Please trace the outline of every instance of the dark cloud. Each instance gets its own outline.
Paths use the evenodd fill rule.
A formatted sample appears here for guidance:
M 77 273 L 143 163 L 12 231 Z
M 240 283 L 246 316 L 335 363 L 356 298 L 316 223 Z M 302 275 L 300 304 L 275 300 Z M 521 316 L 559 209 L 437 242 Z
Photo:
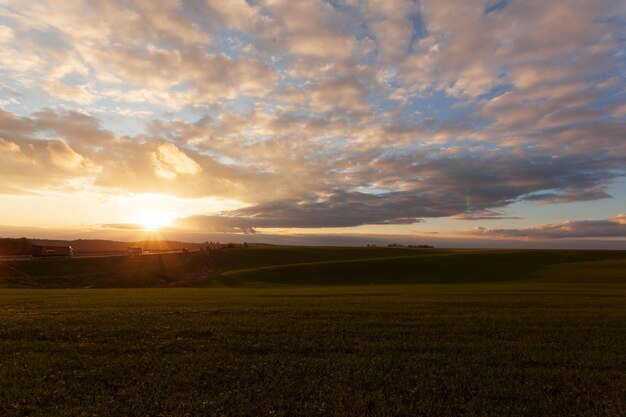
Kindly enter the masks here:
M 620 155 L 609 155 L 603 151 L 598 151 L 596 155 L 571 155 L 560 157 L 530 151 L 520 155 L 504 150 L 486 152 L 482 155 L 461 155 L 453 157 L 427 155 L 400 155 L 377 160 L 373 165 L 382 172 L 394 172 L 396 177 L 390 176 L 387 180 L 390 184 L 401 183 L 407 189 L 404 194 L 410 194 L 420 209 L 418 216 L 434 217 L 478 213 L 503 207 L 522 199 L 559 199 L 563 202 L 581 201 L 607 197 L 606 188 L 616 175 L 623 175 L 626 159 Z M 549 193 L 540 193 L 545 190 L 557 190 Z
M 464 234 L 476 237 L 515 238 L 536 239 L 557 239 L 580 238 L 626 238 L 626 214 L 620 214 L 605 220 L 570 221 L 554 224 L 549 224 L 519 229 L 493 229 L 480 227 L 470 230 L 465 231 Z
M 528 195 L 523 197 L 523 200 L 541 202 L 546 204 L 569 203 L 579 201 L 585 201 L 605 199 L 611 197 L 606 191 L 604 187 L 592 187 L 592 188 L 580 190 L 564 190 L 559 193 L 541 193 Z
M 456 220 L 491 220 L 514 219 L 521 219 L 517 216 L 511 216 L 504 214 L 500 211 L 487 209 L 477 210 L 468 211 L 464 213 L 451 217 Z
M 516 158 L 504 152 L 493 152 L 480 157 L 467 156 L 435 158 L 425 155 L 387 157 L 368 163 L 359 174 L 359 162 L 353 161 L 353 179 L 367 180 L 371 168 L 378 169 L 378 183 L 397 187 L 402 184 L 403 191 L 366 193 L 334 189 L 330 194 L 319 194 L 300 199 L 277 200 L 259 204 L 226 213 L 221 216 L 201 216 L 185 219 L 184 224 L 209 230 L 234 228 L 250 232 L 258 228 L 278 227 L 291 228 L 345 227 L 369 224 L 412 224 L 423 218 L 452 216 L 465 220 L 517 218 L 505 214 L 499 210 L 516 201 L 525 200 L 548 202 L 572 202 L 609 197 L 605 189 L 616 174 L 617 161 L 626 162 L 619 157 L 607 157 L 601 161 L 591 156 L 588 160 L 579 155 L 562 158 L 538 155 L 526 158 Z M 540 192 L 543 190 L 558 190 L 555 192 Z
M 337 190 L 324 199 L 293 200 L 267 203 L 232 211 L 218 216 L 192 216 L 176 220 L 177 226 L 207 230 L 240 231 L 246 233 L 254 233 L 256 228 L 309 228 L 332 227 L 349 227 L 367 224 L 412 224 L 422 221 L 419 217 L 410 215 L 414 212 L 424 212 L 416 208 L 412 209 L 405 206 L 416 202 L 410 195 L 399 193 L 377 195 L 353 192 L 349 193 Z

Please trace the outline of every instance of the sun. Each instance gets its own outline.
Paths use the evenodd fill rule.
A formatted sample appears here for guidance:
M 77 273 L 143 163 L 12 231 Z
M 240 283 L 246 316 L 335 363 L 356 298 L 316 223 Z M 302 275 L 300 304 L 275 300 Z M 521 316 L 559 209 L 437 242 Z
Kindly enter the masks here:
M 138 219 L 138 223 L 146 230 L 153 231 L 158 230 L 164 227 L 172 225 L 172 217 L 167 213 L 156 211 L 146 211 L 141 214 Z

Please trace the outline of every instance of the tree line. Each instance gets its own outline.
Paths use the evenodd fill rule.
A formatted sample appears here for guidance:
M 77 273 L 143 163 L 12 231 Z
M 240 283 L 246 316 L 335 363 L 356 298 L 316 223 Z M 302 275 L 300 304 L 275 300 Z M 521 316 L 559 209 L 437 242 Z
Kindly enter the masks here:
M 24 237 L 22 238 L 0 238 L 0 255 L 8 256 L 19 255 L 29 255 L 32 253 L 32 249 L 33 243 L 28 239 Z

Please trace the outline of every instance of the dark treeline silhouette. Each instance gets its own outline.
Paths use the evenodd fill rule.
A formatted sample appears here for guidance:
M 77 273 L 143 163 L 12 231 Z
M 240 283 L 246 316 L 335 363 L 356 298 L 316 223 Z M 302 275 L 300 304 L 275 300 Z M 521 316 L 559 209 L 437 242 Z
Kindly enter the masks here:
M 419 248 L 426 249 L 434 248 L 434 246 L 430 245 L 414 245 L 412 244 L 406 245 L 395 243 L 391 243 L 393 244 L 389 244 L 388 247 L 393 248 Z
M 274 245 L 263 243 L 225 243 L 215 242 L 195 243 L 172 241 L 148 241 L 126 242 L 103 240 L 96 239 L 90 240 L 82 240 L 84 239 L 73 240 L 29 239 L 24 237 L 22 238 L 0 238 L 0 256 L 27 256 L 33 254 L 32 249 L 34 245 L 53 246 L 71 246 L 74 250 L 74 254 L 85 255 L 103 253 L 127 253 L 129 247 L 134 247 L 139 248 L 143 251 L 192 251 L 234 248 L 261 247 L 273 246 Z
M 6 256 L 23 255 L 30 255 L 32 250 L 33 243 L 27 238 L 23 237 L 24 238 L 0 238 L 0 255 Z
M 257 247 L 273 246 L 274 245 L 261 243 L 259 244 L 248 244 L 247 242 L 239 243 L 235 243 L 231 242 L 229 243 L 211 242 L 207 241 L 204 246 L 200 247 L 200 250 L 228 249 L 231 248 L 247 248 L 252 246 Z

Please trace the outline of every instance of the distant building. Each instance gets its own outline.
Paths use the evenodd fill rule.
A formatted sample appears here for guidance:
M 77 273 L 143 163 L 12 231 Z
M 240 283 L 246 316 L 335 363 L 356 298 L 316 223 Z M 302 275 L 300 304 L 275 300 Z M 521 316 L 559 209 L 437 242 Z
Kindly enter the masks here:
M 69 257 L 73 256 L 73 248 L 70 246 L 51 246 L 37 245 L 33 245 L 32 250 L 32 257 L 45 257 L 64 256 Z

